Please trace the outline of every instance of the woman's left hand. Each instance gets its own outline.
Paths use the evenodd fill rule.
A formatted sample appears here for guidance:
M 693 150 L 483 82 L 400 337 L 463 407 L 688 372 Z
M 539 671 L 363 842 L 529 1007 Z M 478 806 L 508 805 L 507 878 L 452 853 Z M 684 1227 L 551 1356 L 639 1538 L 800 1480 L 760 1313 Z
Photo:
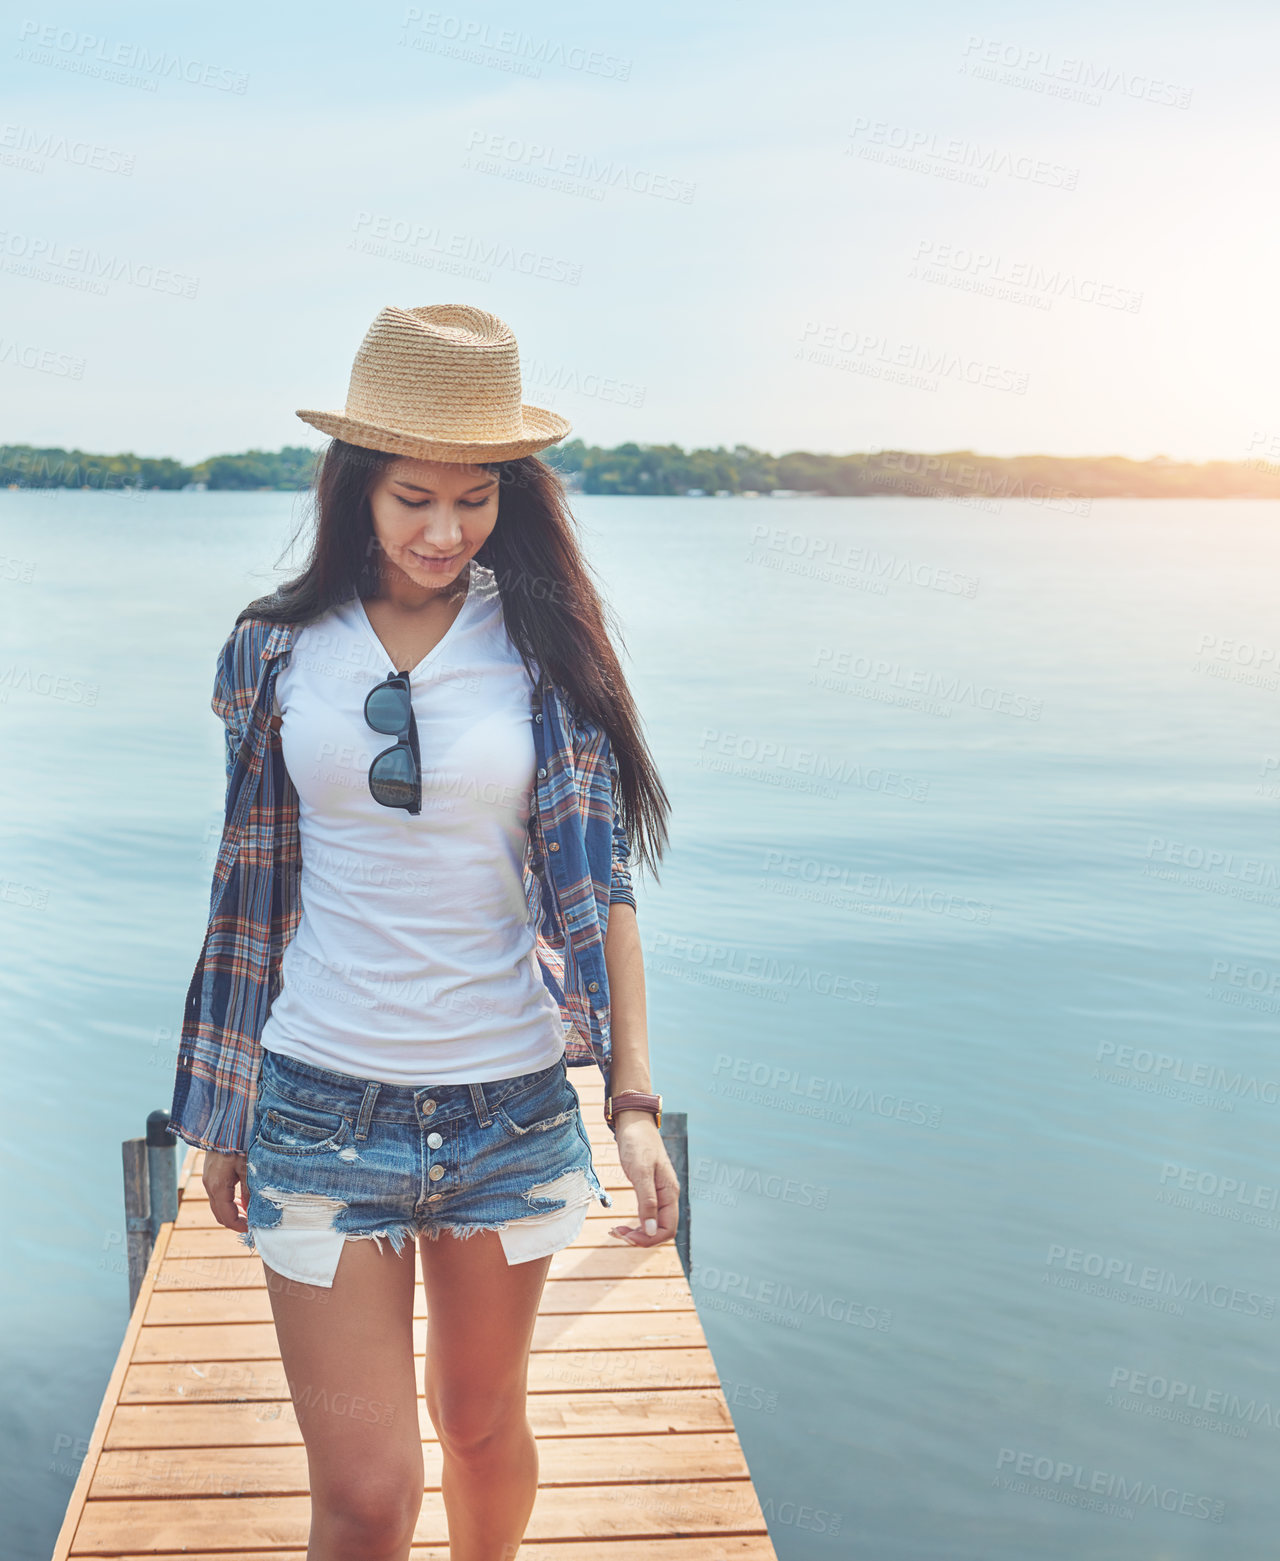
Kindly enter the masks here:
M 616 1118 L 616 1142 L 623 1171 L 636 1192 L 639 1224 L 633 1227 L 622 1225 L 611 1227 L 609 1233 L 637 1246 L 649 1247 L 672 1239 L 677 1231 L 680 1186 L 654 1118 L 651 1113 L 622 1111 Z

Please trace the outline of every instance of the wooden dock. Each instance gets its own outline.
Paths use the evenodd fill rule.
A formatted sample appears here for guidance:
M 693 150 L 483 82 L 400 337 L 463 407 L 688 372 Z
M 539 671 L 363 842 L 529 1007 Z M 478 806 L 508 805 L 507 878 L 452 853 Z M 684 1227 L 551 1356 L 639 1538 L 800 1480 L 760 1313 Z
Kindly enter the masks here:
M 602 1118 L 602 1082 L 595 1070 L 572 1069 L 599 1176 L 614 1197 L 613 1209 L 591 1208 L 580 1240 L 554 1257 L 540 1308 L 530 1361 L 529 1415 L 540 1450 L 540 1488 L 519 1561 L 777 1561 L 675 1245 L 636 1249 L 607 1235 L 609 1224 L 635 1221 L 635 1201 Z M 188 1146 L 181 1168 L 178 1218 L 161 1226 L 53 1553 L 53 1561 L 82 1557 L 183 1557 L 193 1561 L 305 1561 L 309 1519 L 306 1455 L 280 1362 L 261 1259 L 213 1219 L 200 1179 L 203 1153 Z M 420 1275 L 415 1290 L 414 1323 L 426 1491 L 410 1554 L 414 1561 L 448 1561 L 447 1531 L 440 1491 L 440 1453 L 421 1393 L 427 1310 Z

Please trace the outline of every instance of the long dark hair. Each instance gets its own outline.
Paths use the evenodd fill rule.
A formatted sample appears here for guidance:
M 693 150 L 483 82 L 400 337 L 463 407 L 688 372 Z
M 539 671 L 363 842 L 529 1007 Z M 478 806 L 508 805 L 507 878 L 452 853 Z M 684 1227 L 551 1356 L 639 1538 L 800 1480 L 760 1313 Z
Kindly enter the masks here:
M 636 861 L 654 874 L 666 847 L 669 800 L 659 777 L 612 640 L 623 642 L 613 611 L 603 603 L 579 544 L 574 521 L 560 477 L 534 455 L 510 461 L 479 464 L 499 476 L 499 511 L 493 530 L 474 557 L 495 574 L 508 634 L 532 676 L 531 656 L 546 672 L 581 717 L 605 729 L 618 762 L 621 811 Z M 333 439 L 319 460 L 313 488 L 314 508 L 310 555 L 302 572 L 244 608 L 237 617 L 305 625 L 341 601 L 378 594 L 381 548 L 373 526 L 369 495 L 378 477 L 396 456 Z

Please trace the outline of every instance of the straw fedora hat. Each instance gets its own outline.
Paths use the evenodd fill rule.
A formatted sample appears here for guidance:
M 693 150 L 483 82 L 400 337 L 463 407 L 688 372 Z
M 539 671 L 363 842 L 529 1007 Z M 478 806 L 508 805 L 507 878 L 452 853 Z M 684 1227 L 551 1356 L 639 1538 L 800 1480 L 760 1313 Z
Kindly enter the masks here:
M 412 308 L 384 307 L 370 326 L 354 358 L 344 411 L 299 409 L 295 415 L 326 434 L 365 448 L 433 461 L 469 463 L 515 459 L 546 448 L 570 433 L 571 423 L 552 411 L 523 403 L 517 343 L 511 329 L 497 316 L 472 306 L 443 304 Z

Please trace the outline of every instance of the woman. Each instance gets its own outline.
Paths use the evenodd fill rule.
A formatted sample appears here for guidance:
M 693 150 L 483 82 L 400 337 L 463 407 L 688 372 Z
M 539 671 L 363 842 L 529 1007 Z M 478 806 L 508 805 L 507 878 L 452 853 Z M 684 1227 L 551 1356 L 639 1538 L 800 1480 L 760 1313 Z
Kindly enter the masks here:
M 534 455 L 569 432 L 558 415 L 522 404 L 516 341 L 501 320 L 476 308 L 382 309 L 357 352 L 344 411 L 297 414 L 333 437 L 318 477 L 316 542 L 303 573 L 242 611 L 219 659 L 212 706 L 226 723 L 227 800 L 205 944 L 189 990 L 171 1117 L 173 1131 L 206 1150 L 204 1181 L 215 1217 L 263 1257 L 285 1373 L 307 1449 L 312 1503 L 309 1559 L 406 1557 L 424 1491 L 412 1322 L 415 1244 L 421 1250 L 428 1315 L 425 1398 L 441 1446 L 451 1561 L 495 1561 L 515 1555 L 535 1499 L 539 1458 L 524 1407 L 530 1339 L 551 1255 L 578 1237 L 590 1201 L 613 1202 L 597 1178 L 566 1064 L 597 1062 L 605 1078 L 606 1116 L 638 1203 L 639 1223 L 611 1233 L 641 1247 L 672 1239 L 679 1187 L 659 1134 L 661 1098 L 650 1092 L 642 960 L 629 867 L 631 844 L 653 870 L 665 844 L 667 804 L 554 474 Z

